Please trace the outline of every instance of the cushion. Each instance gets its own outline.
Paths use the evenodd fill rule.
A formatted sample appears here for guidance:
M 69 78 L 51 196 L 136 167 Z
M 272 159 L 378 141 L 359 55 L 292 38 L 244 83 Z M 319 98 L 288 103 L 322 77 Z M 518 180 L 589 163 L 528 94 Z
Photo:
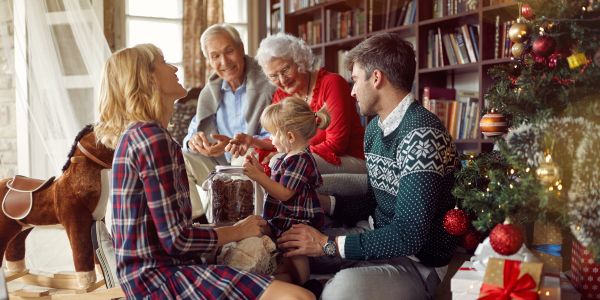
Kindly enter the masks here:
M 92 225 L 91 233 L 94 250 L 94 252 L 100 265 L 105 281 L 106 287 L 109 288 L 118 287 L 119 285 L 116 273 L 116 260 L 114 248 L 111 235 L 110 235 L 104 222 L 102 221 L 95 221 Z

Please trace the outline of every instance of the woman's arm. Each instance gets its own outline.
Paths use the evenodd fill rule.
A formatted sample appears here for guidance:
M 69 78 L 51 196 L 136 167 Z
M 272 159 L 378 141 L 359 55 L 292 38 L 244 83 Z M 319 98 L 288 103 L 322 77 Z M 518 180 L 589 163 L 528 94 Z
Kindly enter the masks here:
M 135 132 L 130 145 L 136 145 L 128 149 L 129 157 L 134 158 L 134 162 L 142 182 L 149 212 L 155 226 L 156 234 L 163 249 L 171 255 L 180 255 L 191 251 L 207 253 L 213 250 L 217 245 L 217 233 L 212 229 L 192 227 L 191 210 L 184 210 L 180 205 L 185 201 L 189 201 L 189 194 L 179 189 L 182 178 L 176 176 L 182 176 L 183 160 L 182 156 L 177 156 L 176 151 L 180 149 L 174 146 L 173 142 L 163 128 L 156 125 L 148 125 L 138 128 Z
M 311 143 L 311 151 L 325 157 L 329 154 L 334 154 L 338 156 L 344 155 L 350 142 L 350 122 L 352 118 L 349 117 L 350 114 L 356 114 L 355 101 L 350 95 L 350 89 L 348 83 L 342 78 L 338 76 L 329 76 L 324 78 L 321 87 L 323 91 L 324 104 L 331 118 L 329 126 L 324 131 L 324 136 L 318 144 Z

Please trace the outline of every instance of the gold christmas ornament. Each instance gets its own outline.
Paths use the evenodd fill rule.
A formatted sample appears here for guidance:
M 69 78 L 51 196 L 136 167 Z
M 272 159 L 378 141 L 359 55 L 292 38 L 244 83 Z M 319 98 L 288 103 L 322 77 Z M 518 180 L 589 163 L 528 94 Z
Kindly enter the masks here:
M 568 57 L 567 58 L 567 59 L 570 69 L 574 69 L 579 67 L 587 63 L 587 57 L 584 55 L 586 54 L 576 52 Z
M 551 156 L 547 155 L 545 159 L 539 166 L 536 171 L 536 174 L 540 182 L 545 185 L 551 185 L 559 180 L 560 174 L 560 170 L 557 164 L 553 162 Z
M 524 23 L 520 23 L 518 20 L 517 23 L 515 23 L 510 27 L 509 32 L 509 37 L 511 41 L 515 43 L 519 43 L 523 42 L 529 38 L 531 32 L 528 25 Z
M 514 43 L 512 47 L 511 48 L 511 52 L 514 58 L 515 57 L 521 57 L 523 54 L 525 50 L 525 47 L 523 43 Z
M 492 137 L 499 136 L 507 132 L 508 124 L 506 118 L 503 114 L 497 113 L 488 113 L 483 116 L 480 121 L 480 129 L 483 135 L 487 137 Z

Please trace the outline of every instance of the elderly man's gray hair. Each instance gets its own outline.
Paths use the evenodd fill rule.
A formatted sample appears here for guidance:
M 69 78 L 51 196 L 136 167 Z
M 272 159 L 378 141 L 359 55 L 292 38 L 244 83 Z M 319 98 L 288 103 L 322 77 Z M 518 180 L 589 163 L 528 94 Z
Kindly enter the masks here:
M 302 40 L 294 36 L 282 32 L 269 36 L 261 41 L 259 48 L 255 57 L 261 67 L 263 67 L 272 60 L 277 58 L 287 60 L 292 59 L 296 65 L 297 64 L 300 72 L 314 71 L 317 66 L 315 66 L 315 58 L 309 46 Z
M 204 56 L 208 59 L 208 55 L 206 47 L 209 38 L 215 35 L 220 34 L 225 34 L 229 36 L 236 44 L 243 47 L 243 43 L 241 39 L 238 31 L 232 26 L 228 24 L 224 23 L 219 23 L 221 24 L 216 24 L 212 25 L 205 30 L 202 34 L 200 38 L 200 42 L 202 51 Z

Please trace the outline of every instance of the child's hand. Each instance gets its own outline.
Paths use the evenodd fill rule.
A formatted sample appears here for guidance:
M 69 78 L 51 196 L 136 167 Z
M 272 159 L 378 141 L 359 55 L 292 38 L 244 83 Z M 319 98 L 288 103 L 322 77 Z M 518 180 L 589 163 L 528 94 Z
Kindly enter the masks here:
M 264 173 L 264 169 L 262 165 L 258 162 L 257 158 L 255 157 L 253 153 L 249 153 L 251 154 L 246 155 L 243 165 L 242 165 L 244 170 L 244 174 L 254 180 L 259 176 Z

